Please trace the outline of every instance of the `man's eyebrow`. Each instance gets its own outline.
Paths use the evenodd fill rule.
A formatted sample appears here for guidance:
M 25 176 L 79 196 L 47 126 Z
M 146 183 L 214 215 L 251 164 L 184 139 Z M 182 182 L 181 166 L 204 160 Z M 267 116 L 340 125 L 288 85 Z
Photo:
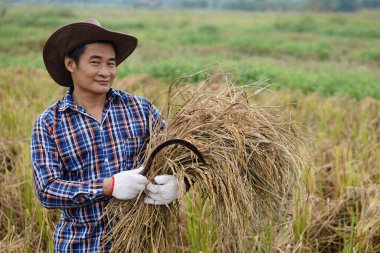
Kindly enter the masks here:
M 102 59 L 102 57 L 97 55 L 92 55 L 91 57 L 90 55 L 90 60 L 97 59 Z M 116 58 L 112 57 L 113 58 L 109 58 L 108 61 L 116 61 Z

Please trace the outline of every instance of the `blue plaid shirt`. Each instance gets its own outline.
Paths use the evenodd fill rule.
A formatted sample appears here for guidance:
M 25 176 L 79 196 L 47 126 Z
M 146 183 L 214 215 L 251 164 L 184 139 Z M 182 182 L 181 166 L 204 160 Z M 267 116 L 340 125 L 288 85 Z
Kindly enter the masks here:
M 73 103 L 72 89 L 68 89 L 66 96 L 44 111 L 37 119 L 33 129 L 31 141 L 31 154 L 35 187 L 39 200 L 45 208 L 61 208 L 61 216 L 56 228 L 54 236 L 54 246 L 56 252 L 95 252 L 102 249 L 101 239 L 106 229 L 106 222 L 101 216 L 110 198 L 103 195 L 103 179 L 122 171 L 138 167 L 142 162 L 141 152 L 149 135 L 151 124 L 160 120 L 159 112 L 147 99 L 113 89 L 108 92 L 101 123 L 98 122 L 82 108 Z

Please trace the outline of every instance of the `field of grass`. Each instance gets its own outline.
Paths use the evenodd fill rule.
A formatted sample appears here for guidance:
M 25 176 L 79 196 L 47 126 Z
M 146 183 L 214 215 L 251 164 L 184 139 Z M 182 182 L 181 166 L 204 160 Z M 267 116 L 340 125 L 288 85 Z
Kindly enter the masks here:
M 38 202 L 34 192 L 29 151 L 30 135 L 34 120 L 44 109 L 62 96 L 66 90 L 54 84 L 44 69 L 41 50 L 49 34 L 62 25 L 89 17 L 95 17 L 107 28 L 138 36 L 140 43 L 135 53 L 118 68 L 118 79 L 115 86 L 153 99 L 175 78 L 183 75 L 196 68 L 207 66 L 217 62 L 234 75 L 238 84 L 252 83 L 261 79 L 273 85 L 272 90 L 256 97 L 254 103 L 261 105 L 286 105 L 283 110 L 292 115 L 294 120 L 301 123 L 300 134 L 308 139 L 310 150 L 309 165 L 304 169 L 305 195 L 295 196 L 291 218 L 281 227 L 268 224 L 267 228 L 255 237 L 257 247 L 252 251 L 259 252 L 380 252 L 380 45 L 380 11 L 365 11 L 347 14 L 319 13 L 262 13 L 217 11 L 213 12 L 177 10 L 136 10 L 119 8 L 20 6 L 0 6 L 0 232 L 0 252 L 52 252 L 52 235 L 57 212 L 44 210 Z M 216 250 L 212 234 L 212 228 L 202 210 L 194 210 L 188 225 L 189 233 L 189 252 L 212 252 Z M 203 77 L 198 74 L 189 81 L 199 81 Z M 162 101 L 156 101 L 159 108 Z

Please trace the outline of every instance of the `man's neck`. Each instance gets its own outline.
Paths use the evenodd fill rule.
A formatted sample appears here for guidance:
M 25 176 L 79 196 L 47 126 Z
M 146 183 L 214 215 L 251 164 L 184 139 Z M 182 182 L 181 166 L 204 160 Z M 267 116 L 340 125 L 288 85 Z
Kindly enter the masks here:
M 78 89 L 74 89 L 74 90 L 72 94 L 74 102 L 79 106 L 83 108 L 90 114 L 95 117 L 96 120 L 100 122 L 101 118 L 101 114 L 103 110 L 105 103 L 107 95 L 108 94 L 95 95 L 97 94 L 91 94 L 87 92 L 84 92 Z

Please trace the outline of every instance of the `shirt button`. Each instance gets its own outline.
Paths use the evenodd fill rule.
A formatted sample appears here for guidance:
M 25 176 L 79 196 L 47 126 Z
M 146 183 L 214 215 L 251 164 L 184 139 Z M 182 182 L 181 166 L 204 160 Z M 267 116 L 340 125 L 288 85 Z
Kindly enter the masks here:
M 102 131 L 103 131 L 103 127 L 98 128 Z
M 107 158 L 104 160 L 106 164 L 107 162 L 108 164 L 108 158 Z

